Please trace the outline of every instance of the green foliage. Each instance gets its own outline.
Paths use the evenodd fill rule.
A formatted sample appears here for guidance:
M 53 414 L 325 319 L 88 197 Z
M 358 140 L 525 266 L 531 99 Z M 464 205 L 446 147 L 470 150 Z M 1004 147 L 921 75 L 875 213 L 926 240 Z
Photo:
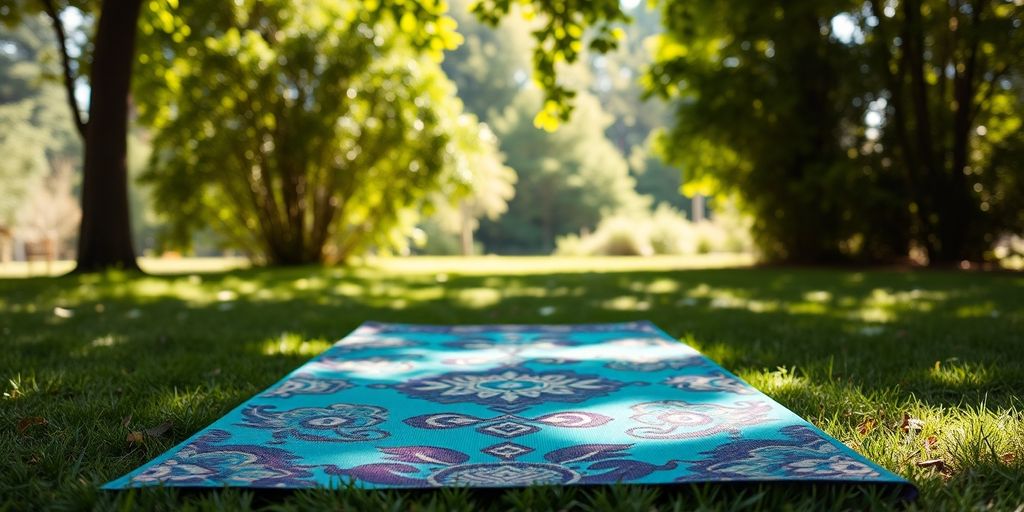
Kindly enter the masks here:
M 9 228 L 16 224 L 33 189 L 39 188 L 51 170 L 49 159 L 65 159 L 79 151 L 80 146 L 67 109 L 62 90 L 51 78 L 60 71 L 54 50 L 53 37 L 47 26 L 46 20 L 34 15 L 23 18 L 18 26 L 10 27 L 0 24 L 0 125 L 3 129 L 0 133 L 0 182 L 4 186 L 0 195 L 0 226 Z
M 979 260 L 1004 232 L 1024 232 L 1024 181 L 1020 180 L 1024 141 L 1020 131 L 1024 109 L 1024 10 L 1020 4 L 994 0 L 978 0 L 952 4 L 931 0 L 904 0 L 895 9 L 875 3 L 854 19 L 866 33 L 866 45 L 880 63 L 878 71 L 888 95 L 878 143 L 898 150 L 888 152 L 897 163 L 907 184 L 906 204 L 914 219 L 911 227 L 919 244 L 926 249 L 930 258 L 941 263 L 955 263 L 964 259 Z M 869 28 L 869 17 L 878 25 Z
M 499 152 L 497 138 L 486 124 L 478 122 L 473 114 L 465 114 L 459 118 L 451 132 L 453 178 L 462 186 L 454 190 L 445 190 L 434 194 L 431 203 L 433 210 L 426 226 L 428 240 L 423 252 L 430 254 L 455 254 L 472 255 L 474 251 L 473 234 L 478 228 L 480 219 L 496 220 L 508 210 L 508 202 L 515 195 L 516 171 L 504 165 L 504 155 Z
M 849 1 L 736 4 L 679 0 L 663 4 L 667 31 L 655 44 L 656 63 L 646 78 L 649 90 L 677 102 L 677 124 L 660 139 L 660 152 L 686 170 L 687 192 L 738 193 L 756 220 L 754 230 L 759 247 L 768 258 L 795 261 L 850 259 L 889 260 L 906 256 L 911 245 L 925 247 L 935 263 L 979 258 L 1003 230 L 1021 230 L 1020 173 L 1007 157 L 1024 149 L 1014 127 L 1020 123 L 1019 57 L 1024 51 L 1020 9 L 1001 2 L 963 2 L 953 11 L 948 3 L 907 1 L 896 4 Z
M 678 98 L 676 125 L 659 140 L 660 152 L 686 170 L 687 192 L 711 195 L 738 192 L 755 219 L 754 236 L 767 259 L 818 261 L 852 257 L 884 258 L 906 253 L 907 235 L 898 219 L 906 217 L 905 208 L 897 202 L 900 179 L 880 169 L 849 158 L 847 153 L 856 142 L 855 134 L 845 134 L 843 119 L 860 93 L 860 78 L 842 80 L 856 64 L 843 44 L 828 35 L 827 23 L 846 3 L 813 2 L 736 5 L 700 1 L 667 3 L 664 14 L 669 32 L 656 42 L 656 62 L 647 78 L 649 87 L 668 98 Z M 887 228 L 875 229 L 881 219 L 888 220 Z M 860 240 L 856 248 L 850 246 L 850 239 Z
M 610 215 L 603 218 L 593 232 L 582 236 L 573 234 L 559 238 L 557 242 L 557 253 L 561 255 L 582 256 L 639 256 L 662 255 L 687 255 L 728 252 L 748 252 L 752 249 L 751 244 L 744 236 L 746 226 L 738 225 L 736 216 L 726 203 L 712 221 L 690 222 L 683 213 L 663 203 L 653 211 L 643 210 Z
M 575 63 L 584 50 L 585 30 L 589 29 L 587 48 L 599 53 L 613 51 L 624 36 L 624 31 L 616 24 L 630 20 L 623 11 L 618 0 L 591 0 L 580 3 L 561 0 L 483 0 L 473 4 L 473 12 L 482 20 L 495 26 L 501 19 L 509 15 L 515 5 L 519 6 L 522 16 L 529 21 L 537 17 L 539 27 L 532 31 L 537 43 L 533 51 L 534 79 L 544 92 L 544 99 L 539 112 L 533 120 L 536 127 L 552 131 L 569 118 L 576 92 L 558 81 L 558 65 Z
M 660 97 L 649 97 L 639 79 L 654 60 L 649 48 L 651 39 L 662 32 L 660 12 L 648 5 L 635 6 L 628 14 L 634 19 L 624 28 L 626 36 L 617 49 L 604 55 L 588 55 L 594 78 L 589 90 L 599 98 L 605 111 L 613 116 L 613 121 L 606 131 L 606 135 L 628 159 L 631 173 L 637 182 L 637 193 L 652 196 L 653 205 L 664 203 L 687 212 L 691 207 L 691 200 L 681 193 L 682 177 L 679 169 L 669 165 L 652 151 L 652 132 L 670 126 L 672 121 L 672 110 Z
M 449 14 L 458 22 L 458 30 L 464 39 L 463 44 L 446 53 L 442 66 L 447 76 L 456 84 L 459 97 L 465 105 L 466 110 L 475 114 L 483 121 L 490 124 L 502 114 L 523 88 L 529 85 L 529 73 L 531 69 L 530 52 L 533 39 L 530 33 L 531 22 L 515 16 L 503 18 L 498 25 L 492 26 L 482 23 L 469 9 L 472 0 L 453 0 Z
M 416 210 L 433 190 L 452 195 L 445 187 L 457 186 L 456 147 L 448 142 L 460 119 L 460 105 L 436 62 L 435 41 L 447 48 L 458 36 L 445 30 L 453 25 L 435 6 L 434 17 L 415 20 L 341 2 L 321 2 L 299 8 L 287 1 L 238 5 L 214 3 L 221 11 L 216 24 L 203 22 L 214 7 L 193 3 L 167 19 L 159 8 L 151 14 L 166 38 L 139 55 L 140 75 L 136 89 L 148 92 L 142 118 L 156 129 L 152 166 L 145 179 L 154 185 L 154 202 L 169 218 L 176 241 L 184 244 L 195 229 L 209 224 L 259 260 L 282 264 L 346 259 L 371 247 L 387 250 L 405 243 L 405 233 L 416 220 Z
M 574 116 L 556 132 L 550 133 L 536 129 L 528 117 L 540 102 L 539 91 L 528 89 L 522 92 L 500 118 L 494 121 L 493 126 L 499 137 L 509 165 L 518 173 L 516 195 L 510 203 L 508 212 L 497 222 L 483 222 L 479 238 L 490 251 L 520 253 L 549 252 L 555 248 L 555 238 L 584 228 L 592 229 L 605 214 L 622 210 L 633 210 L 646 208 L 645 200 L 636 194 L 634 179 L 629 175 L 627 162 L 603 134 L 611 120 L 594 97 L 582 92 L 576 99 L 577 110 Z

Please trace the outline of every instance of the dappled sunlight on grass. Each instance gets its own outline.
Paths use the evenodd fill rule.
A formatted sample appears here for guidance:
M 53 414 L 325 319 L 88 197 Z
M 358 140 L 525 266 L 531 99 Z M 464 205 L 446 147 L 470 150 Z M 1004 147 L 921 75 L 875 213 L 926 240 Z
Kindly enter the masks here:
M 668 278 L 657 278 L 649 282 L 640 281 L 632 283 L 628 288 L 635 293 L 656 294 L 674 294 L 680 290 L 680 285 L 678 281 Z
M 937 361 L 928 371 L 928 377 L 939 384 L 951 387 L 962 387 L 969 386 L 978 387 L 991 384 L 993 380 L 993 374 L 997 372 L 994 366 L 960 361 L 956 358 L 952 358 L 945 361 Z
M 966 305 L 958 307 L 955 312 L 955 315 L 960 318 L 973 318 L 998 317 L 1000 313 L 993 302 L 989 301 Z
M 924 493 L 922 508 L 955 494 L 966 509 L 1024 479 L 1024 406 L 1019 397 L 1024 375 L 1024 280 L 1007 274 L 774 268 L 690 269 L 678 261 L 639 258 L 605 259 L 475 258 L 471 260 L 432 258 L 407 260 L 374 260 L 368 267 L 334 268 L 245 269 L 203 274 L 182 267 L 177 275 L 138 276 L 122 273 L 42 279 L 0 280 L 0 331 L 6 349 L 0 361 L 0 421 L 13 426 L 23 417 L 44 416 L 50 423 L 20 436 L 13 428 L 0 432 L 0 448 L 11 455 L 0 463 L 0 473 L 23 475 L 14 483 L 25 486 L 31 474 L 53 488 L 81 479 L 97 483 L 144 461 L 191 434 L 316 355 L 366 320 L 414 323 L 569 323 L 650 320 L 872 459 L 915 479 Z M 127 444 L 121 421 L 129 415 L 135 431 L 170 419 L 175 425 L 167 435 L 141 447 Z M 903 432 L 904 414 L 923 423 L 921 429 Z M 943 460 L 947 471 L 915 465 L 930 458 Z M 79 468 L 66 475 L 67 461 L 82 458 Z M 38 467 L 22 464 L 36 457 Z
M 502 293 L 496 289 L 481 287 L 476 287 L 459 290 L 456 295 L 456 302 L 460 305 L 473 309 L 478 309 L 490 307 L 499 303 L 502 299 Z
M 331 347 L 333 343 L 323 340 L 308 340 L 297 334 L 291 333 L 283 333 L 276 339 L 268 340 L 262 343 L 262 354 L 269 356 L 276 356 L 280 355 L 295 356 L 301 356 L 305 358 L 310 358 L 320 354 Z
M 624 295 L 609 299 L 601 302 L 601 307 L 611 310 L 628 311 L 648 311 L 651 307 L 651 303 L 648 301 L 633 295 Z

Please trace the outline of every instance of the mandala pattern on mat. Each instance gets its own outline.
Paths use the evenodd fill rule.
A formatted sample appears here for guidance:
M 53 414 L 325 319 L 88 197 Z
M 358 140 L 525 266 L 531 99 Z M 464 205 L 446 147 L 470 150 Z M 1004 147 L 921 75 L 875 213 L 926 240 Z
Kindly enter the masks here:
M 758 401 L 740 401 L 728 406 L 711 403 L 694 403 L 678 400 L 665 400 L 637 404 L 630 407 L 634 413 L 629 419 L 644 425 L 630 428 L 625 433 L 633 437 L 644 439 L 690 439 L 710 436 L 724 432 L 734 435 L 739 434 L 742 427 L 764 423 L 773 420 L 766 416 L 774 410 L 767 403 Z
M 687 466 L 695 475 L 681 477 L 678 481 L 713 478 L 763 478 L 770 476 L 806 479 L 866 479 L 879 477 L 880 473 L 874 468 L 843 453 L 838 447 L 809 428 L 799 425 L 783 427 L 779 432 L 785 436 L 784 440 L 762 439 L 739 440 L 702 453 L 707 458 Z
M 745 395 L 758 394 L 754 388 L 735 378 L 716 371 L 705 375 L 687 375 L 672 377 L 666 380 L 665 384 L 682 390 L 704 392 L 720 392 Z
M 442 413 L 417 416 L 405 419 L 404 423 L 417 428 L 433 430 L 453 429 L 477 425 L 476 432 L 486 435 L 508 439 L 539 432 L 543 426 L 570 428 L 593 428 L 607 424 L 612 418 L 601 414 L 578 411 L 564 411 L 531 418 L 508 414 L 490 418 L 484 418 L 458 413 Z
M 697 355 L 682 358 L 670 359 L 665 359 L 657 357 L 636 357 L 613 361 L 606 364 L 605 367 L 610 369 L 624 371 L 653 372 L 671 369 L 673 370 L 703 366 L 706 364 L 704 358 Z
M 424 399 L 439 403 L 476 403 L 497 411 L 515 413 L 534 405 L 552 402 L 578 403 L 616 391 L 627 383 L 603 378 L 596 375 L 580 374 L 567 370 L 537 372 L 521 367 L 512 366 L 477 372 L 452 372 L 437 376 L 411 380 L 392 387 L 411 397 Z
M 245 421 L 237 425 L 244 427 L 271 430 L 274 438 L 273 444 L 282 444 L 288 437 L 309 441 L 334 442 L 353 442 L 378 440 L 389 436 L 388 432 L 371 428 L 387 420 L 387 410 L 376 406 L 340 403 L 321 408 L 317 407 L 306 407 L 277 412 L 274 405 L 258 405 L 245 408 L 242 412 Z
M 364 488 L 426 488 L 442 486 L 510 487 L 540 484 L 565 484 L 801 481 L 870 482 L 911 487 L 906 481 L 855 453 L 694 350 L 646 323 L 569 326 L 418 326 L 368 323 L 270 388 L 254 396 L 188 441 L 103 487 L 110 490 L 146 486 L 283 488 L 332 487 L 352 481 Z
M 332 394 L 345 389 L 352 387 L 351 383 L 344 379 L 332 378 L 322 378 L 316 377 L 310 374 L 298 374 L 286 380 L 274 388 L 259 396 L 266 398 L 287 398 L 298 395 L 319 395 Z
M 367 464 L 345 469 L 333 467 L 327 469 L 326 473 L 346 479 L 395 486 L 422 487 L 459 486 L 482 487 L 507 487 L 533 485 L 596 484 L 634 481 L 657 471 L 674 469 L 679 465 L 677 461 L 656 465 L 629 458 L 628 450 L 632 444 L 582 444 L 550 451 L 543 456 L 545 462 L 523 462 L 514 460 L 534 450 L 511 443 L 503 443 L 485 448 L 482 452 L 506 460 L 490 463 L 467 463 L 471 457 L 462 451 L 432 446 L 410 446 L 379 449 L 389 462 Z
M 161 463 L 151 466 L 130 480 L 136 484 L 185 484 L 203 486 L 241 485 L 259 487 L 305 487 L 317 485 L 312 479 L 311 466 L 298 465 L 299 456 L 278 448 L 247 445 L 215 444 L 228 440 L 230 436 L 229 432 L 214 429 L 204 434 Z

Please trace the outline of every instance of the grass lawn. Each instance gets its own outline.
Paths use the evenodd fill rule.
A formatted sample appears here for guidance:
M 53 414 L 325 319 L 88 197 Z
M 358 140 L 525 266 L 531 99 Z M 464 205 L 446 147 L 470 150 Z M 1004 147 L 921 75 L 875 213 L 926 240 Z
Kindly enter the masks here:
M 692 268 L 720 260 L 515 258 L 377 260 L 356 268 L 239 269 L 207 274 L 188 273 L 142 276 L 113 273 L 103 276 L 0 279 L 0 509 L 167 508 L 299 510 L 313 508 L 479 510 L 578 508 L 586 510 L 649 510 L 653 504 L 671 509 L 874 508 L 877 496 L 848 489 L 767 488 L 738 490 L 704 487 L 676 490 L 623 486 L 580 491 L 539 488 L 489 496 L 456 491 L 423 494 L 313 491 L 277 496 L 233 491 L 190 493 L 159 489 L 112 494 L 96 488 L 182 441 L 329 345 L 365 320 L 434 323 L 576 323 L 648 319 L 697 348 L 816 425 L 881 464 L 915 481 L 922 493 L 912 510 L 1021 509 L 1024 497 L 1024 274 L 921 271 L 772 268 Z M 173 426 L 158 436 L 144 432 L 169 420 Z

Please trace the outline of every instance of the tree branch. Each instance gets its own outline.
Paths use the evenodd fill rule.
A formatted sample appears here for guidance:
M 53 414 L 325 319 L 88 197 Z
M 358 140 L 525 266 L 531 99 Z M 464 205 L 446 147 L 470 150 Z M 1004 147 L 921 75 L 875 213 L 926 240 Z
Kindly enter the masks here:
M 83 139 L 85 138 L 87 124 L 83 121 L 78 103 L 74 93 L 75 86 L 70 63 L 70 57 L 67 50 L 66 35 L 63 23 L 60 18 L 55 6 L 52 0 L 41 0 L 45 11 L 49 18 L 51 18 L 54 31 L 58 42 L 61 55 L 63 75 L 67 96 L 68 103 L 72 112 L 74 122 L 76 128 Z

